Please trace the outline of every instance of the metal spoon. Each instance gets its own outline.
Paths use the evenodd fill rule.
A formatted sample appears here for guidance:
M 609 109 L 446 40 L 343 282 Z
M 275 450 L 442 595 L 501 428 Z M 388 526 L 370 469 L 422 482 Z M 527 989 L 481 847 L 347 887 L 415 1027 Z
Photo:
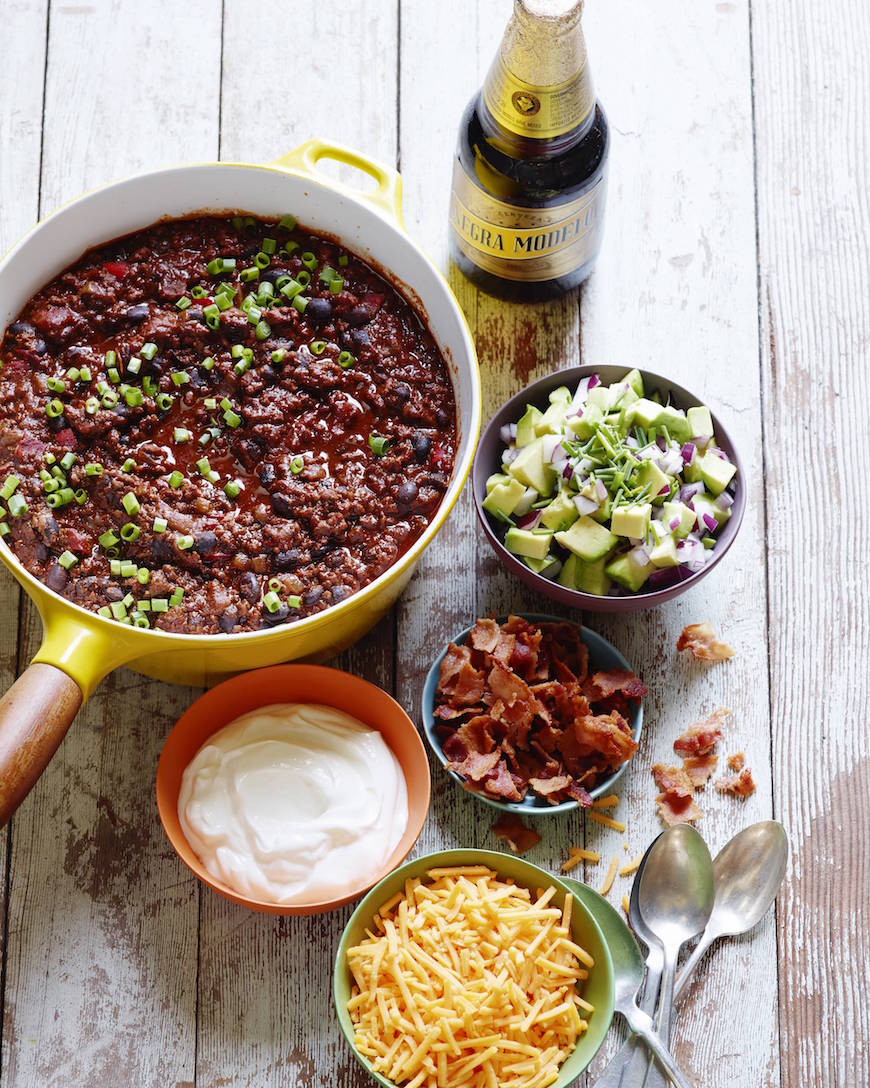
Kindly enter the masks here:
M 605 933 L 614 969 L 615 1008 L 626 1020 L 633 1031 L 642 1038 L 673 1082 L 680 1088 L 691 1088 L 655 1030 L 652 1018 L 638 1008 L 634 997 L 644 979 L 644 962 L 636 942 L 618 912 L 597 893 L 576 882 L 570 881 L 571 889 L 593 913 Z
M 713 863 L 715 894 L 713 910 L 700 941 L 683 967 L 676 981 L 674 992 L 675 1001 L 683 993 L 701 959 L 713 943 L 722 937 L 742 935 L 750 931 L 768 911 L 775 899 L 784 878 L 788 857 L 788 839 L 783 826 L 775 820 L 765 820 L 752 825 L 734 836 L 718 853 Z
M 662 943 L 664 950 L 664 966 L 658 1005 L 657 1028 L 662 1038 L 667 1039 L 670 1033 L 677 958 L 684 943 L 703 932 L 711 915 L 714 901 L 714 880 L 712 860 L 704 840 L 689 824 L 679 824 L 667 829 L 653 844 L 638 883 L 638 907 L 646 926 Z
M 658 938 L 648 929 L 638 907 L 638 893 L 641 875 L 656 839 L 650 844 L 641 861 L 634 879 L 630 900 L 629 917 L 634 934 L 647 946 L 646 971 L 642 995 L 638 1003 L 641 1011 L 650 1016 L 654 1011 L 659 992 L 664 960 L 663 948 Z M 648 1065 L 648 1053 L 633 1034 L 620 1048 L 596 1080 L 593 1088 L 620 1088 L 624 1077 L 631 1075 L 637 1078 Z

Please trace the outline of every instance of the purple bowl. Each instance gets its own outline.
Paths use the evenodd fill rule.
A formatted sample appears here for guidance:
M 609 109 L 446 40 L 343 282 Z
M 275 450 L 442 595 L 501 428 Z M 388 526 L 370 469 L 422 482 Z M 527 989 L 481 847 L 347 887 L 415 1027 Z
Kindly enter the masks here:
M 583 377 L 596 373 L 605 385 L 622 378 L 631 368 L 624 365 L 585 365 L 556 372 L 529 385 L 505 403 L 490 420 L 479 441 L 472 469 L 472 487 L 477 514 L 489 541 L 502 564 L 540 594 L 574 609 L 597 612 L 628 613 L 655 606 L 676 597 L 695 585 L 719 563 L 736 536 L 742 522 L 746 504 L 746 484 L 742 464 L 736 448 L 720 420 L 711 411 L 717 443 L 736 466 L 734 502 L 731 508 L 731 516 L 719 534 L 711 559 L 702 569 L 662 588 L 612 596 L 601 596 L 567 588 L 534 572 L 505 548 L 482 503 L 486 496 L 486 480 L 491 474 L 500 470 L 503 442 L 499 433 L 503 425 L 517 422 L 529 403 L 543 410 L 547 406 L 549 393 L 561 385 L 574 388 Z M 641 370 L 646 391 L 655 392 L 684 410 L 702 403 L 687 390 L 673 382 L 650 371 Z

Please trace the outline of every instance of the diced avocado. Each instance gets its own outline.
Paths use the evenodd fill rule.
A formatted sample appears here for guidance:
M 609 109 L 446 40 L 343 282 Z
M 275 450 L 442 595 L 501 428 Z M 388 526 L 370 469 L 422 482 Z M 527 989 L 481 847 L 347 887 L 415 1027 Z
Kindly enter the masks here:
M 684 465 L 682 473 L 683 479 L 688 483 L 694 483 L 699 482 L 701 478 L 700 467 L 700 456 L 696 450 L 690 462 Z
M 611 531 L 620 536 L 638 539 L 645 539 L 648 530 L 651 512 L 651 503 L 645 503 L 634 505 L 622 505 L 615 508 L 612 513 L 611 524 Z
M 586 561 L 594 561 L 608 555 L 618 542 L 618 538 L 607 529 L 587 516 L 581 516 L 568 530 L 556 533 L 556 540 L 564 547 Z
M 604 418 L 604 411 L 597 405 L 588 401 L 580 417 L 572 417 L 568 424 L 569 429 L 575 433 L 579 439 L 590 439 Z
M 678 561 L 676 551 L 676 541 L 675 537 L 669 534 L 661 539 L 655 546 L 650 553 L 650 561 L 656 568 L 672 567 L 677 565 Z
M 543 440 L 539 438 L 521 449 L 520 453 L 508 467 L 509 474 L 527 486 L 532 487 L 542 496 L 548 496 L 553 490 L 556 479 L 556 474 L 552 467 L 543 461 Z
M 566 559 L 558 576 L 558 583 L 567 588 L 573 589 L 577 588 L 577 580 L 579 573 L 579 564 L 582 562 L 575 553 L 571 553 Z
M 660 407 L 656 427 L 666 427 L 671 438 L 682 441 L 691 437 L 692 432 L 685 412 L 671 405 Z
M 683 439 L 690 437 L 690 429 L 685 413 L 673 406 L 664 406 L 653 401 L 642 397 L 629 407 L 626 414 L 626 418 L 630 425 L 637 423 L 646 430 L 654 426 L 658 428 L 666 427 L 672 438 Z
M 664 502 L 663 511 L 663 523 L 679 540 L 687 537 L 694 527 L 696 516 L 693 510 L 680 501 Z M 677 520 L 678 524 L 672 528 L 672 523 Z
M 547 434 L 559 435 L 565 430 L 565 417 L 568 405 L 561 403 L 551 403 L 535 425 L 535 435 L 540 436 Z
M 612 498 L 608 495 L 607 499 L 599 508 L 599 509 L 590 515 L 596 522 L 605 523 L 611 519 L 612 509 Z
M 701 479 L 704 483 L 706 488 L 715 496 L 722 492 L 736 473 L 736 466 L 725 460 L 708 450 L 699 460 L 698 467 Z
M 565 492 L 561 492 L 543 511 L 540 522 L 542 526 L 555 531 L 561 531 L 567 529 L 579 516 L 577 508 L 572 499 Z
M 694 512 L 697 519 L 699 532 L 710 532 L 710 527 L 704 519 L 705 515 L 714 519 L 718 528 L 732 516 L 730 509 L 723 510 L 703 495 L 696 495 L 693 500 Z
M 610 403 L 609 408 L 610 412 L 618 412 L 626 409 L 639 399 L 638 395 L 631 385 L 623 379 L 623 381 L 611 384 L 609 388 L 610 392 Z
M 638 469 L 634 477 L 642 487 L 649 486 L 649 501 L 658 505 L 662 504 L 668 496 L 671 483 L 671 478 L 661 471 L 653 460 L 645 460 Z
M 560 386 L 549 393 L 548 398 L 551 405 L 559 405 L 566 407 L 570 405 L 573 399 L 571 391 L 567 386 Z
M 483 508 L 492 514 L 508 517 L 514 512 L 518 503 L 525 493 L 526 488 L 519 480 L 507 477 L 507 483 L 498 485 L 491 490 L 483 502 Z
M 709 438 L 713 436 L 714 431 L 710 410 L 705 406 L 702 405 L 689 408 L 686 413 L 690 432 L 691 435 L 696 437 L 705 436 Z
M 633 591 L 640 590 L 652 571 L 656 569 L 650 561 L 643 562 L 636 560 L 634 551 L 617 557 L 605 565 L 605 571 L 608 576 L 621 585 Z
M 530 511 L 535 503 L 540 501 L 540 496 L 536 490 L 532 487 L 526 487 L 524 493 L 515 507 L 513 513 L 515 517 L 521 517 Z
M 507 550 L 516 555 L 536 559 L 543 559 L 548 553 L 553 536 L 551 532 L 541 533 L 511 527 L 507 532 L 504 543 Z
M 611 580 L 605 569 L 607 561 L 605 557 L 594 562 L 587 562 L 578 559 L 578 571 L 575 584 L 576 588 L 585 592 L 602 596 L 607 595 L 611 585 Z
M 642 397 L 629 407 L 627 414 L 627 419 L 630 424 L 637 424 L 646 430 L 656 423 L 662 406 L 654 401 Z
M 588 392 L 587 397 L 587 405 L 593 405 L 601 409 L 602 413 L 608 412 L 614 400 L 614 395 L 611 387 L 602 385 L 598 385 Z
M 515 442 L 517 448 L 521 448 L 527 446 L 534 441 L 536 434 L 535 429 L 543 414 L 535 407 L 531 405 L 527 405 L 525 413 L 517 423 L 517 432 Z
M 625 375 L 624 381 L 630 385 L 639 398 L 644 397 L 644 388 L 642 374 L 636 369 L 632 369 L 629 373 Z
M 558 558 L 549 553 L 542 559 L 535 559 L 526 556 L 522 557 L 524 564 L 536 573 L 548 578 L 552 579 L 560 572 L 562 564 Z
M 494 473 L 486 480 L 486 491 L 488 495 L 496 486 L 506 484 L 511 479 L 508 475 L 501 473 Z

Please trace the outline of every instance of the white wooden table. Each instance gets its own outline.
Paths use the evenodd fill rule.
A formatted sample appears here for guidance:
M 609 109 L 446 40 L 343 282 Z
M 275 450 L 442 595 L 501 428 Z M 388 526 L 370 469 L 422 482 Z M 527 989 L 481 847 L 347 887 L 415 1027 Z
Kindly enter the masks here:
M 759 788 L 744 804 L 708 791 L 701 829 L 714 852 L 741 826 L 773 814 L 785 823 L 794 849 L 778 908 L 750 938 L 724 945 L 701 970 L 677 1023 L 676 1055 L 699 1086 L 864 1088 L 870 1081 L 870 910 L 870 799 L 867 391 L 870 374 L 870 70 L 870 8 L 857 0 L 591 0 L 585 23 L 596 84 L 613 129 L 605 247 L 595 276 L 580 293 L 540 307 L 504 306 L 451 278 L 477 338 L 487 413 L 530 378 L 579 361 L 649 366 L 700 392 L 720 413 L 740 446 L 750 481 L 750 504 L 738 543 L 704 585 L 656 612 L 624 620 L 586 619 L 621 648 L 650 686 L 643 743 L 621 793 L 626 836 L 577 818 L 538 821 L 545 837 L 530 859 L 553 869 L 583 840 L 604 854 L 641 852 L 658 828 L 649 769 L 688 722 L 719 704 L 733 708 L 732 747 L 744 747 Z M 120 670 L 101 686 L 1 841 L 0 854 L 2 1084 L 8 1088 L 284 1086 L 346 1088 L 367 1083 L 336 1028 L 328 990 L 334 951 L 348 910 L 310 920 L 272 918 L 246 912 L 201 889 L 173 855 L 158 824 L 152 781 L 161 742 L 195 694 Z M 83 190 L 119 176 L 183 160 L 272 159 L 313 134 L 329 136 L 401 166 L 409 232 L 443 265 L 452 150 L 460 110 L 482 80 L 510 11 L 507 0 L 404 0 L 252 5 L 240 0 L 0 0 L 0 243 L 4 249 L 37 219 Z M 340 662 L 389 689 L 414 714 L 423 675 L 442 642 L 478 614 L 539 605 L 501 571 L 477 530 L 467 494 L 430 550 L 395 612 Z M 418 850 L 454 845 L 494 847 L 490 811 L 456 790 L 434 766 L 434 805 Z M 0 666 L 5 687 L 39 644 L 39 619 L 9 576 L 0 580 Z M 708 618 L 738 651 L 734 661 L 707 670 L 675 657 L 674 642 L 683 624 Z M 602 882 L 604 863 L 585 872 L 593 886 Z M 630 883 L 621 878 L 610 896 L 617 902 Z M 593 1072 L 619 1040 L 614 1030 Z

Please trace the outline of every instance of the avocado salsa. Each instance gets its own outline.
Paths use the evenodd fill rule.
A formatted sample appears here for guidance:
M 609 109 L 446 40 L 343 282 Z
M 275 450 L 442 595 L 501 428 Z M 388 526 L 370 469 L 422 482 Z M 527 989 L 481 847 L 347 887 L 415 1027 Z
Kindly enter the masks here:
M 684 410 L 645 390 L 641 372 L 632 369 L 620 380 L 605 386 L 595 374 L 585 377 L 574 392 L 564 385 L 552 391 L 544 411 L 530 403 L 517 423 L 502 427 L 502 469 L 488 478 L 483 506 L 489 516 L 504 527 L 504 547 L 535 572 L 566 587 L 597 595 L 616 595 L 664 588 L 702 569 L 711 559 L 721 527 L 729 520 L 734 499 L 736 467 L 718 446 L 709 409 L 701 404 Z

